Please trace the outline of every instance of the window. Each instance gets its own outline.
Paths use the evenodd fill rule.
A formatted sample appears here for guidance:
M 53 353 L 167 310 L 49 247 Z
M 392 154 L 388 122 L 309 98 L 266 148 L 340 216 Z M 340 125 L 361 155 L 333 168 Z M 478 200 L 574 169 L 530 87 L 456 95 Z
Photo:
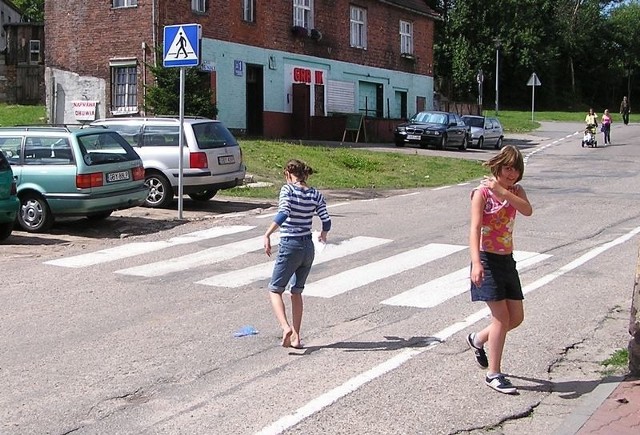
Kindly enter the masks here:
M 137 0 L 113 0 L 113 7 L 115 8 L 128 7 L 137 6 Z
M 367 26 L 367 22 L 366 9 L 353 6 L 351 6 L 350 19 L 350 43 L 351 47 L 361 48 L 365 49 L 367 46 L 366 30 Z
M 111 99 L 112 111 L 115 113 L 134 113 L 138 111 L 137 102 L 137 65 L 112 65 L 112 95 Z
M 32 64 L 36 64 L 40 62 L 40 40 L 30 40 L 29 46 L 30 48 L 30 63 Z
M 24 164 L 29 165 L 42 165 L 59 164 L 61 165 L 73 163 L 73 157 L 69 141 L 63 137 L 45 137 L 27 136 L 25 142 Z
M 256 7 L 255 0 L 242 0 L 243 4 L 243 20 L 247 22 L 255 22 L 256 20 L 255 14 L 256 12 Z
M 293 25 L 303 27 L 309 29 L 313 29 L 313 0 L 294 0 L 293 9 Z
M 400 50 L 401 54 L 413 55 L 413 24 L 409 22 L 405 21 L 400 21 L 400 39 L 401 45 Z
M 192 0 L 191 3 L 192 11 L 202 13 L 206 12 L 206 0 Z

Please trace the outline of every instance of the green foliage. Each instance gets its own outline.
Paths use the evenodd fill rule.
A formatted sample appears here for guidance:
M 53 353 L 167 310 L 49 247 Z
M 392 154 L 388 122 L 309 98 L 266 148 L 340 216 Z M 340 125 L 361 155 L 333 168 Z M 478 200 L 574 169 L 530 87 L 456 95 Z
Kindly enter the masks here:
M 498 78 L 500 107 L 523 109 L 531 104 L 531 88 L 525 85 L 532 72 L 536 72 L 544 85 L 536 89 L 536 104 L 545 109 L 571 109 L 580 111 L 589 106 L 613 107 L 620 102 L 622 95 L 640 92 L 639 85 L 631 93 L 632 77 L 640 64 L 640 45 L 636 43 L 640 35 L 640 6 L 638 0 L 479 0 L 451 1 L 434 0 L 429 2 L 434 7 L 442 7 L 443 21 L 436 23 L 434 50 L 437 90 L 450 99 L 458 101 L 476 101 L 478 92 L 475 78 L 477 70 L 482 69 L 485 77 L 483 96 L 485 107 L 495 100 L 496 54 L 499 58 Z
M 150 114 L 161 115 L 179 115 L 180 92 L 180 68 L 166 68 L 161 65 L 147 64 L 155 78 L 155 85 L 146 87 L 145 111 Z M 201 71 L 197 68 L 186 68 L 185 78 L 184 113 L 188 116 L 201 116 L 209 118 L 216 118 L 218 111 L 216 105 L 212 103 L 213 99 L 212 91 L 208 82 L 209 74 Z M 160 48 L 157 57 L 162 58 Z
M 44 0 L 12 0 L 13 3 L 22 11 L 26 21 L 37 22 L 44 22 Z
M 627 349 L 618 349 L 608 358 L 602 362 L 602 365 L 606 367 L 608 366 L 621 367 L 627 367 L 629 360 L 629 355 Z

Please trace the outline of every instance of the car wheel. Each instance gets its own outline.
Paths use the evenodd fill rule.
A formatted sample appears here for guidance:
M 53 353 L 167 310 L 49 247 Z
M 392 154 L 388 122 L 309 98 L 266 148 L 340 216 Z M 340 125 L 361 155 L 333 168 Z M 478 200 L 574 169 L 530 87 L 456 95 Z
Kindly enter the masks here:
M 9 223 L 4 223 L 0 224 L 0 241 L 6 240 L 11 234 L 12 232 L 14 223 L 12 222 L 7 222 Z
M 40 195 L 32 193 L 27 193 L 20 200 L 21 203 L 18 215 L 18 222 L 23 229 L 28 232 L 39 232 L 48 230 L 53 225 L 54 219 L 46 200 Z
M 163 175 L 156 173 L 149 173 L 145 179 L 145 185 L 149 188 L 149 192 L 144 204 L 145 206 L 153 208 L 163 208 L 168 206 L 172 201 L 174 196 L 172 187 L 167 179 Z
M 468 138 L 465 134 L 465 136 L 462 143 L 459 147 L 459 150 L 462 151 L 466 151 L 468 147 Z
M 500 137 L 497 142 L 495 146 L 495 149 L 501 149 L 503 145 L 503 139 L 504 138 Z
M 201 192 L 189 194 L 190 198 L 197 201 L 207 201 L 211 199 L 217 194 L 218 190 L 214 189 L 215 190 L 206 190 Z
M 447 141 L 447 139 L 446 135 L 443 135 L 440 140 L 436 145 L 436 149 L 442 150 L 446 147 Z
M 99 220 L 103 220 L 111 216 L 112 212 L 113 211 L 106 211 L 108 212 L 104 212 L 92 214 L 87 216 L 88 219 L 91 220 L 95 221 Z
M 395 144 L 396 147 L 404 147 L 404 141 L 396 141 Z
M 478 143 L 477 147 L 478 149 L 482 149 L 484 144 L 484 139 L 485 138 L 481 137 L 478 139 Z

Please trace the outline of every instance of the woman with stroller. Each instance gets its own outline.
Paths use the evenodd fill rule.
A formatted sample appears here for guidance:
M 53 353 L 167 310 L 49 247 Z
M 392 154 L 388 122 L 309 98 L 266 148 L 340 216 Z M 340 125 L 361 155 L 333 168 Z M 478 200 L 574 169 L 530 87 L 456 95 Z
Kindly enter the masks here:
M 582 147 L 589 146 L 597 146 L 596 131 L 598 124 L 597 120 L 598 118 L 597 114 L 594 112 L 593 108 L 590 108 L 585 118 L 586 127 L 584 136 L 582 142 Z
M 603 131 L 604 139 L 604 143 L 605 145 L 609 144 L 610 146 L 611 142 L 610 134 L 612 119 L 607 108 L 605 110 L 601 120 L 602 127 L 601 128 L 602 133 Z

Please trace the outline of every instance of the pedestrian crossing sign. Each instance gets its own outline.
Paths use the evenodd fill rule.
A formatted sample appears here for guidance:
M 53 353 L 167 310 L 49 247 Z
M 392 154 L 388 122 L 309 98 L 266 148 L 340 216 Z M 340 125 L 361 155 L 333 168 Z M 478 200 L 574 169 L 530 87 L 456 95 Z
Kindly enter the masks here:
M 201 25 L 197 24 L 182 24 L 180 25 L 164 26 L 164 33 L 163 62 L 163 67 L 185 67 L 198 66 L 200 63 L 201 52 L 200 54 L 201 36 Z

